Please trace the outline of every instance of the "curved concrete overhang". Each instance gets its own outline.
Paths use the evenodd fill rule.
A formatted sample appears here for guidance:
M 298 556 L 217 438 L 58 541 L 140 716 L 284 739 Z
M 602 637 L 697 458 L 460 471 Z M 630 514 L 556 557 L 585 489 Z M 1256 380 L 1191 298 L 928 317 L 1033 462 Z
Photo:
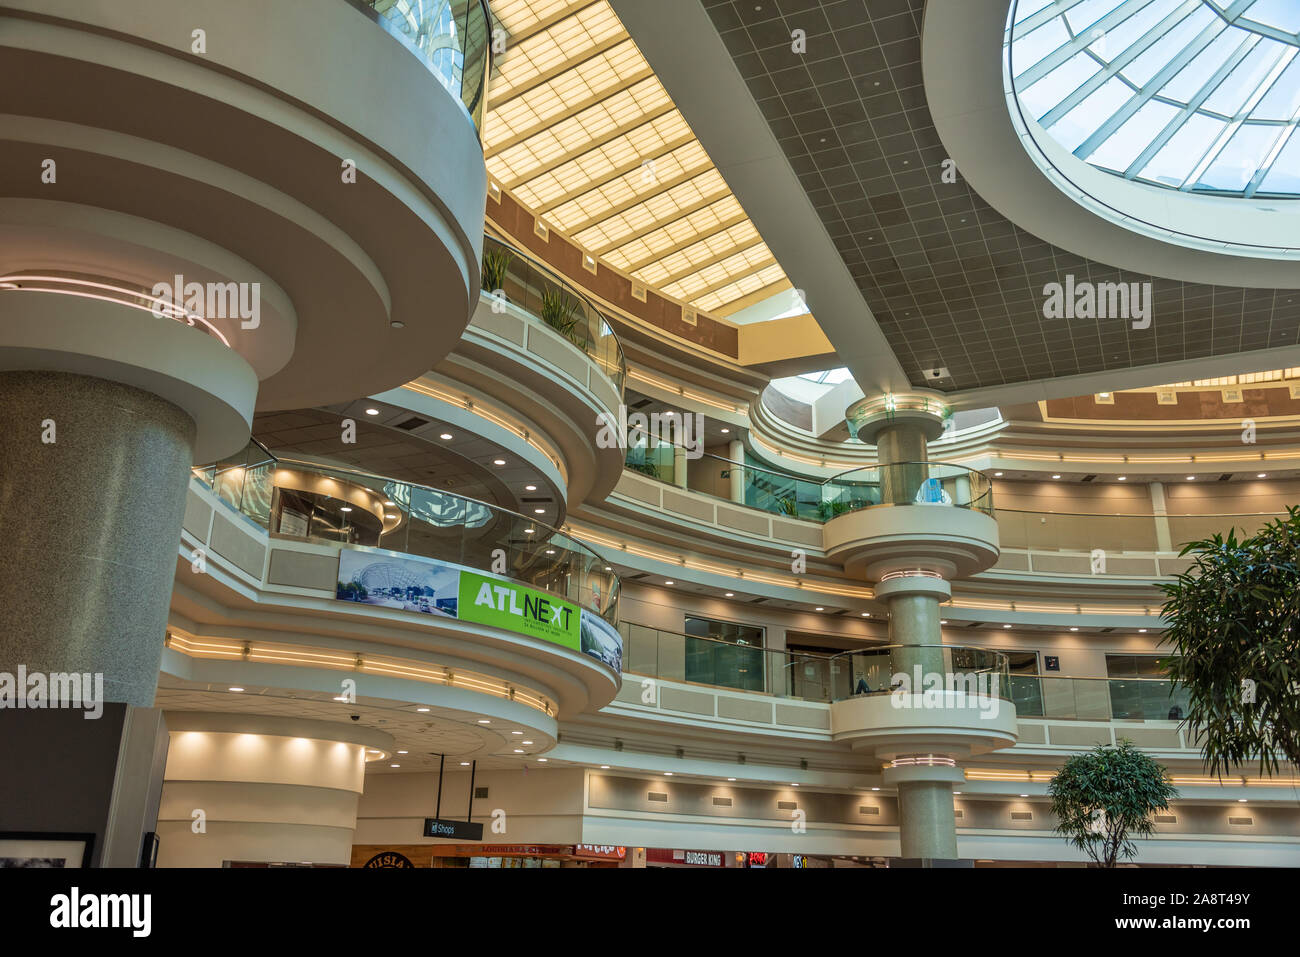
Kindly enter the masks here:
M 122 383 L 162 397 L 183 410 L 195 423 L 194 460 L 207 462 L 242 448 L 247 441 L 257 387 L 256 373 L 240 355 L 203 332 L 167 318 L 157 319 L 145 311 L 97 299 L 12 290 L 0 292 L 0 370 L 40 370 L 68 372 Z
M 944 690 L 924 693 L 892 693 L 858 696 L 833 703 L 830 707 L 831 735 L 834 741 L 847 743 L 856 751 L 866 751 L 885 761 L 902 755 L 932 753 L 947 755 L 957 759 L 1015 745 L 1018 738 L 1016 708 L 1010 701 L 984 694 L 966 694 L 959 691 Z
M 486 176 L 476 131 L 465 109 L 406 48 L 342 0 L 291 0 L 269 5 L 237 0 L 208 7 L 200 24 L 185 7 L 160 0 L 90 5 L 69 0 L 16 0 L 0 9 L 4 54 L 0 59 L 0 114 L 5 114 L 0 174 L 8 198 L 78 209 L 76 239 L 63 257 L 49 247 L 48 218 L 37 245 L 10 219 L 0 257 L 8 265 L 112 275 L 135 263 L 123 278 L 149 285 L 173 277 L 140 275 L 164 265 L 163 256 L 203 248 L 200 268 L 237 282 L 269 281 L 284 296 L 263 331 L 231 343 L 262 373 L 259 409 L 302 408 L 380 391 L 420 375 L 451 349 L 467 323 L 477 296 Z M 87 224 L 104 211 L 134 218 L 128 233 L 106 224 L 87 242 Z M 205 30 L 205 50 L 193 49 L 193 30 Z M 54 181 L 42 181 L 48 159 L 57 165 Z
M 618 483 L 623 471 L 626 454 L 620 414 L 621 396 L 615 384 L 584 350 L 515 305 L 484 295 L 476 308 L 470 326 L 452 354 L 433 370 L 461 380 L 508 409 L 523 410 L 556 447 L 565 467 L 567 505 L 572 508 L 587 502 L 602 502 Z M 602 439 L 602 433 L 617 440 L 614 444 Z
M 828 521 L 823 527 L 824 551 L 829 558 L 841 561 L 849 573 L 863 573 L 873 580 L 890 571 L 928 570 L 947 578 L 965 578 L 991 567 L 1000 555 L 997 522 L 980 510 L 939 505 L 902 505 L 897 506 L 876 506 L 845 513 Z
M 1030 155 L 1036 144 L 1023 142 L 1008 106 L 1002 58 L 1009 0 L 931 0 L 926 6 L 922 40 L 922 66 L 926 95 L 936 129 L 961 175 L 1001 214 L 1037 237 L 1085 258 L 1141 273 L 1188 282 L 1252 288 L 1293 288 L 1296 284 L 1296 261 L 1230 252 L 1226 241 L 1194 248 L 1135 231 L 1140 221 L 1156 221 L 1182 232 L 1196 232 L 1195 222 L 1223 215 L 1224 205 L 1238 200 L 1194 196 L 1132 184 L 1093 168 L 1059 149 L 1044 161 L 1067 172 L 1073 186 L 1058 185 Z M 1276 224 L 1280 215 L 1256 209 L 1250 210 L 1256 242 L 1265 235 L 1294 250 L 1297 245 L 1294 232 Z M 1114 389 L 1125 373 L 1117 371 L 1107 384 Z M 1133 220 L 1129 228 L 1101 213 Z M 1245 371 L 1263 367 L 1256 358 Z M 1217 374 L 1227 369 L 1220 358 Z
M 272 536 L 234 512 L 207 489 L 192 482 L 178 559 L 170 622 L 196 639 L 215 638 L 297 644 L 422 661 L 442 668 L 463 669 L 527 687 L 554 701 L 557 716 L 598 709 L 613 699 L 622 678 L 609 667 L 577 651 L 501 629 L 452 619 L 335 600 L 338 548 Z M 199 549 L 204 551 L 203 571 L 195 573 L 194 557 Z

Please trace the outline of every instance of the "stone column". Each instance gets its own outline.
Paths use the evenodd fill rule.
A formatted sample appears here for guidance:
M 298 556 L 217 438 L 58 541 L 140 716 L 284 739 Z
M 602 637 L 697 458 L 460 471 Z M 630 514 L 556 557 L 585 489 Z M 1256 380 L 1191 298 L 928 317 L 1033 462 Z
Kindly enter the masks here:
M 964 779 L 961 771 L 954 767 L 922 766 L 888 767 L 883 776 L 885 782 L 897 788 L 899 809 L 901 857 L 910 859 L 953 860 L 958 858 L 952 785 Z
M 688 466 L 687 449 L 681 445 L 673 445 L 673 476 L 674 484 L 683 489 L 688 489 Z
M 729 471 L 729 496 L 731 501 L 740 504 L 745 504 L 745 470 L 740 463 L 744 463 L 744 443 L 739 440 L 732 440 L 728 447 L 728 458 L 733 463 Z
M 108 380 L 63 372 L 0 372 L 0 534 L 0 606 L 8 610 L 4 641 L 0 643 L 0 671 L 59 672 L 102 674 L 105 700 L 147 707 L 153 703 L 174 576 L 195 432 L 195 422 L 176 405 L 142 390 Z

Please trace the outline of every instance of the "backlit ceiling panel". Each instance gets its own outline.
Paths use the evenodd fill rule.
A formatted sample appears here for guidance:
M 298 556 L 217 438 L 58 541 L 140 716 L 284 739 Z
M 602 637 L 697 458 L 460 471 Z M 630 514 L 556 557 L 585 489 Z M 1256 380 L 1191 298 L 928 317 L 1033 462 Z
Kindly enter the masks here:
M 653 288 L 708 313 L 726 315 L 729 308 L 790 287 L 779 265 L 606 0 L 493 0 L 491 8 L 505 34 L 505 51 L 495 61 L 483 138 L 488 174 L 536 215 L 595 256 Z

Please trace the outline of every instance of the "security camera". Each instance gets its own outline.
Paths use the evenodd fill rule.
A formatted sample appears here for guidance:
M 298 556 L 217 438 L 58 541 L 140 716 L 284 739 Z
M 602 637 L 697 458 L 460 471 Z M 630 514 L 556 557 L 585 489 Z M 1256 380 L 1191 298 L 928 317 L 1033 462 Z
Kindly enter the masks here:
M 355 722 L 360 720 L 361 716 L 360 715 L 352 714 L 354 715 L 350 715 L 351 720 Z

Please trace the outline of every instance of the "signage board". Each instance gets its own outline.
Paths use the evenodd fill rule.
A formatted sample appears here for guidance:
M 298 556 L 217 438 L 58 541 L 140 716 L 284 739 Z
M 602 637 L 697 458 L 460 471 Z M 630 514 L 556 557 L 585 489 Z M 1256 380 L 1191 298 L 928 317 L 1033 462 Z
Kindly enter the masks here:
M 708 867 L 725 867 L 724 856 L 722 852 L 714 851 L 648 848 L 646 852 L 646 859 L 648 863 L 660 863 Z
M 423 836 L 427 837 L 466 841 L 482 841 L 483 826 L 482 822 L 471 822 L 431 818 L 426 818 L 424 822 Z
M 573 847 L 573 856 L 581 859 L 600 860 L 622 860 L 626 858 L 627 847 L 622 846 L 578 844 Z
M 617 629 L 598 614 L 552 594 L 508 579 L 437 560 L 378 550 L 347 548 L 340 551 L 336 598 L 436 617 L 447 617 L 498 628 L 579 651 L 621 673 L 623 641 Z

